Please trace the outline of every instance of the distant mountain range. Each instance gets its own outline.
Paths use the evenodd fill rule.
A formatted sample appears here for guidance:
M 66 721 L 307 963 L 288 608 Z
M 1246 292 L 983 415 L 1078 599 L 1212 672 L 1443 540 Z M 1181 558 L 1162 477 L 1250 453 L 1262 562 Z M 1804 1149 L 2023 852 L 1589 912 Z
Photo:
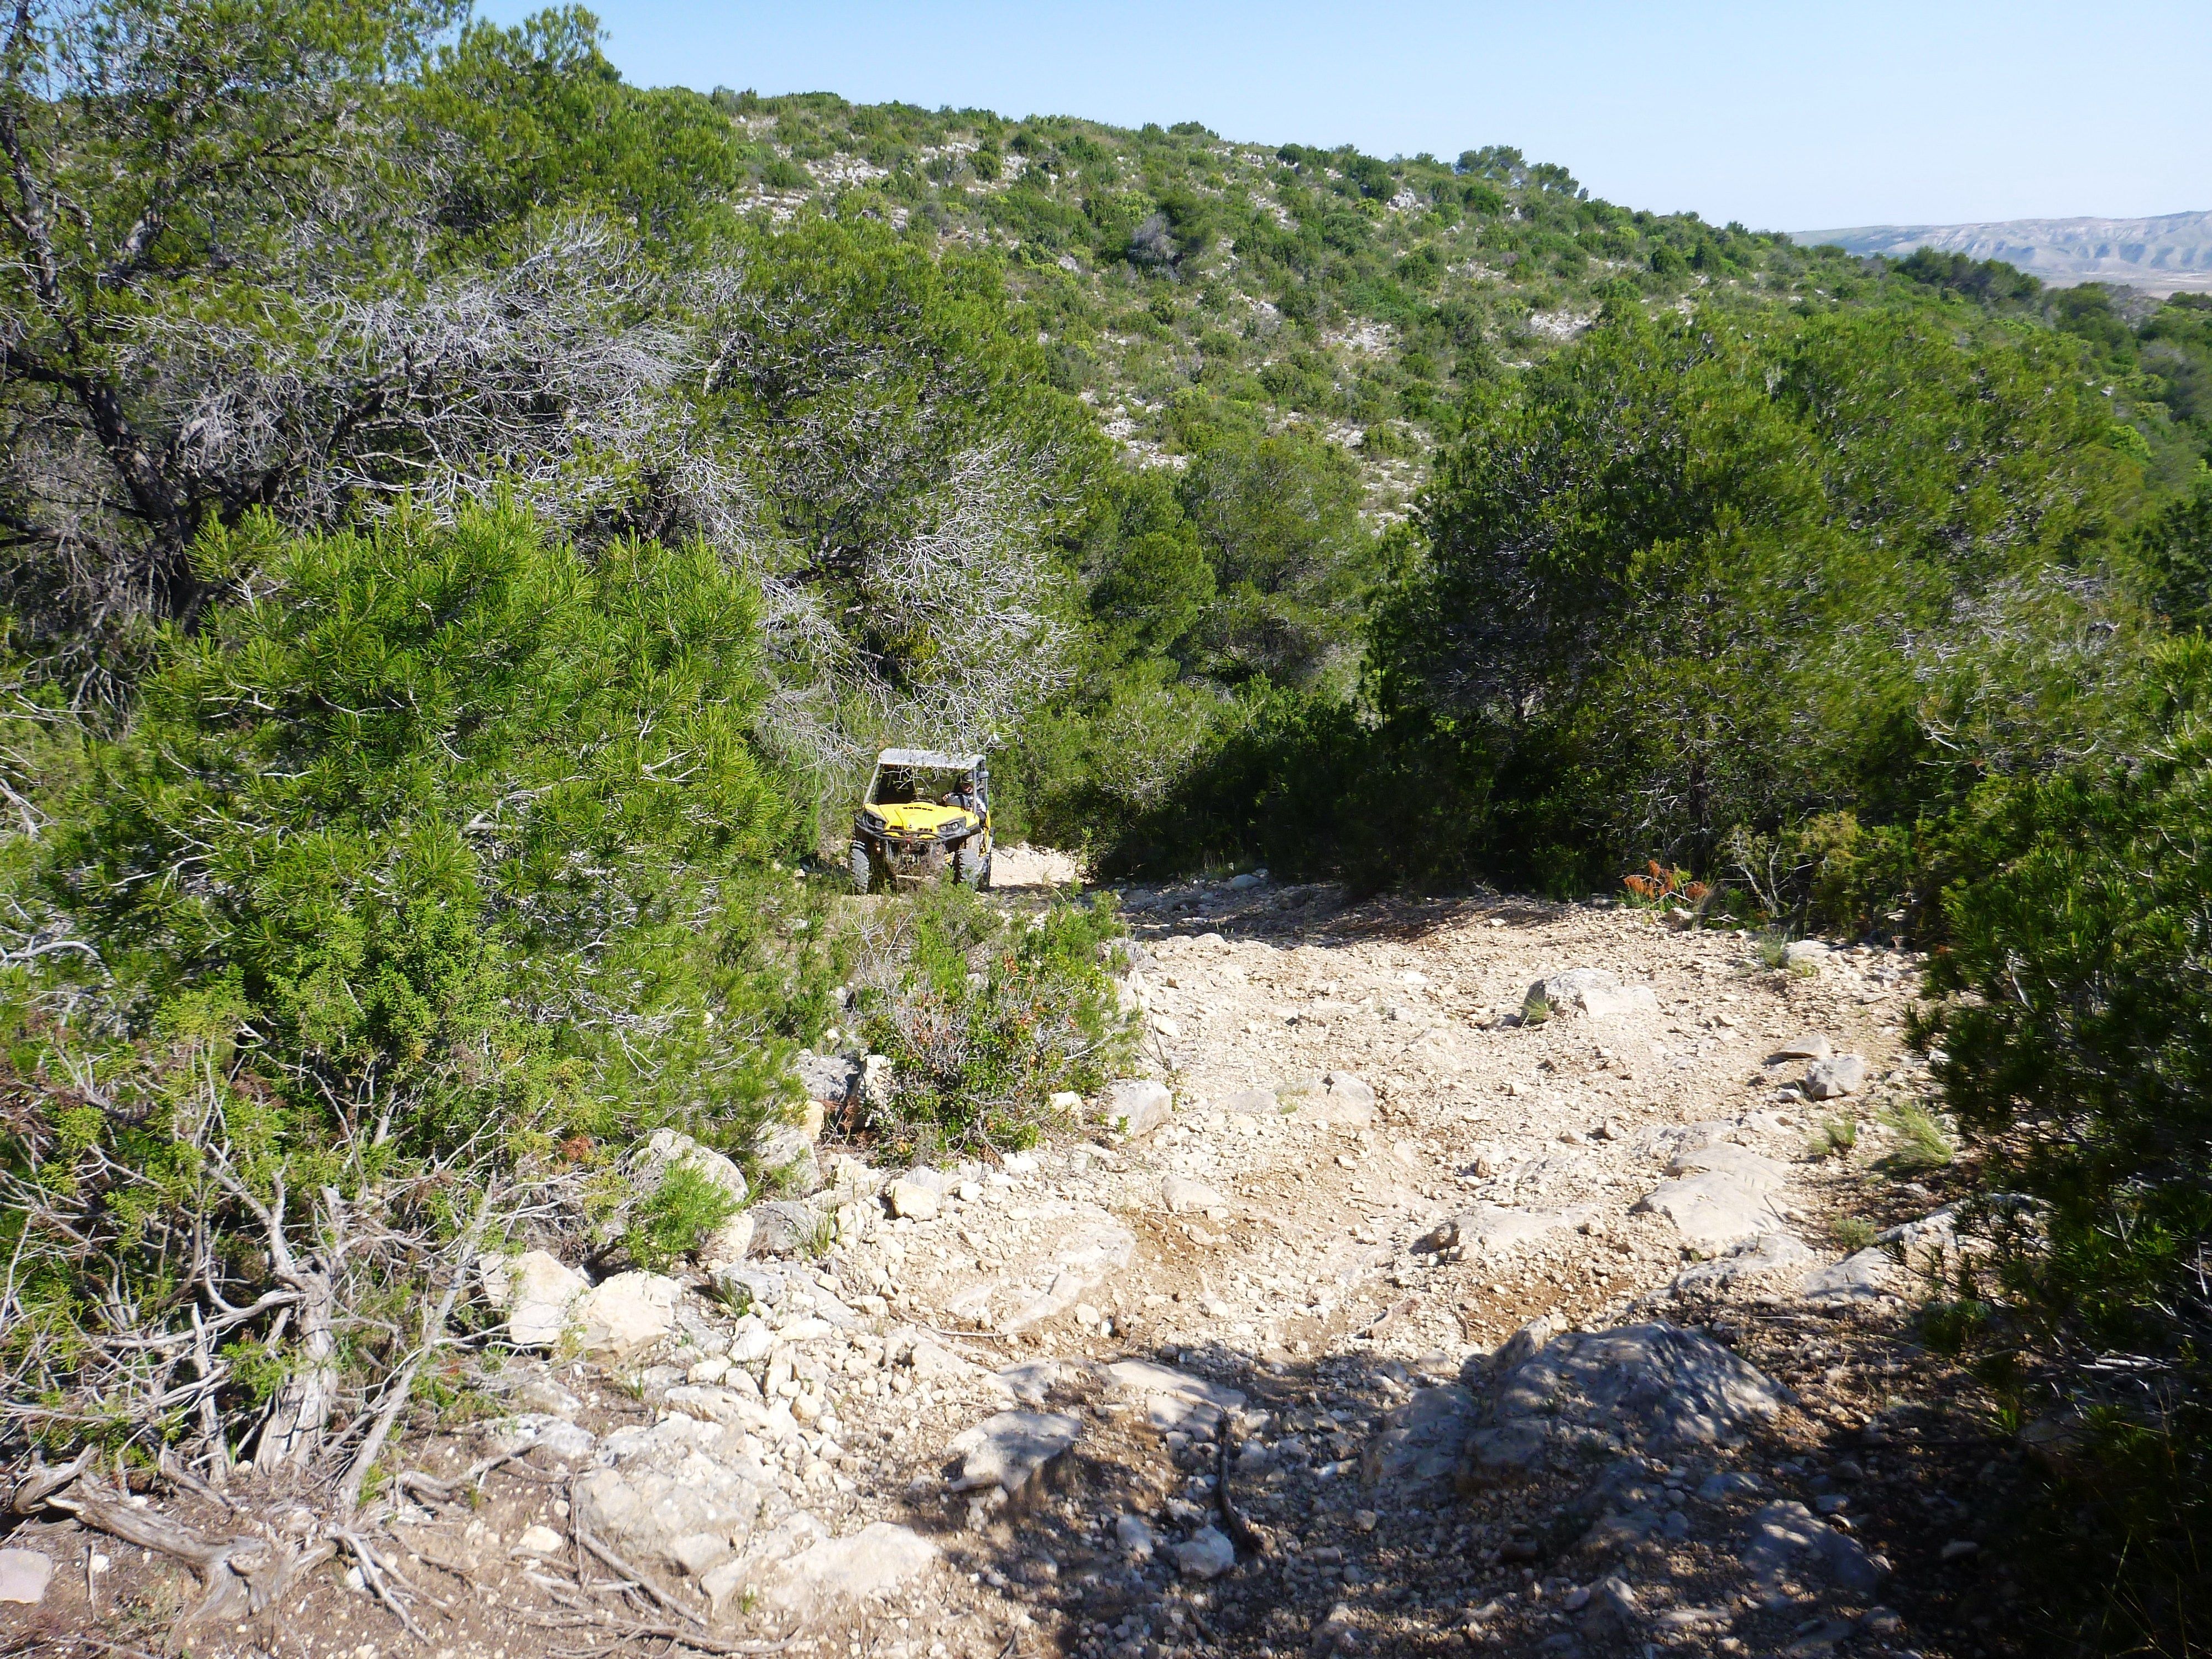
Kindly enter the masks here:
M 2160 295 L 2179 290 L 2212 291 L 2212 212 L 2193 212 L 2136 219 L 2065 218 L 1942 226 L 1876 226 L 1792 233 L 1793 240 L 1802 246 L 1839 245 L 1854 254 L 1903 257 L 1921 247 L 2009 263 L 2057 287 L 2094 282 L 2124 284 Z

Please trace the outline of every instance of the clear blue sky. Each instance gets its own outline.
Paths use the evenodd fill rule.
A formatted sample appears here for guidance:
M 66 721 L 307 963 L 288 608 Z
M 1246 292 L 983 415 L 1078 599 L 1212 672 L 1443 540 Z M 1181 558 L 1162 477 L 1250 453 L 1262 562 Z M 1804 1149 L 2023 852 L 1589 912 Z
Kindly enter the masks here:
M 1594 193 L 1626 204 L 1787 229 L 2090 214 L 2133 216 L 2212 209 L 2212 0 L 1766 0 L 1760 4 L 1467 0 L 1382 6 L 1224 0 L 1083 5 L 817 0 L 777 5 L 719 0 L 600 0 L 610 56 L 634 83 L 838 93 L 853 100 L 1079 115 L 1123 125 L 1196 119 L 1232 139 L 1357 145 L 1385 156 L 1505 143 L 1568 167 Z M 478 15 L 508 22 L 537 8 L 520 0 L 488 0 Z

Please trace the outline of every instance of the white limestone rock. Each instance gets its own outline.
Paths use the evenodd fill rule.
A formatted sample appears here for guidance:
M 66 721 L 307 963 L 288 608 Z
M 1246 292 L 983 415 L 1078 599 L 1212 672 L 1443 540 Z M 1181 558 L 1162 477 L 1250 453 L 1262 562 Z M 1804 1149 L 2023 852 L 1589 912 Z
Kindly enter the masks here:
M 1226 1207 L 1228 1201 L 1223 1194 L 1202 1182 L 1178 1175 L 1170 1175 L 1162 1182 L 1162 1198 L 1169 1212 L 1175 1214 L 1198 1213 Z
M 519 1347 L 547 1348 L 556 1346 L 570 1323 L 573 1306 L 591 1289 L 590 1280 L 544 1250 L 534 1249 L 512 1258 L 489 1253 L 477 1258 L 477 1269 L 488 1298 L 507 1315 L 508 1340 Z
M 1153 1079 L 1123 1079 L 1109 1084 L 1104 1113 L 1107 1127 L 1118 1134 L 1133 1139 L 1146 1135 L 1166 1123 L 1171 1115 L 1172 1097 L 1165 1085 Z
M 1011 1496 L 1020 1492 L 1045 1464 L 1070 1448 L 1082 1433 L 1082 1419 L 1071 1415 L 1024 1410 L 1000 1412 L 961 1433 L 948 1447 L 948 1456 L 961 1459 L 961 1469 L 950 1488 L 956 1492 L 996 1485 Z
M 615 1275 L 582 1295 L 574 1305 L 573 1315 L 585 1351 L 621 1358 L 644 1348 L 670 1334 L 675 1328 L 677 1307 L 684 1291 L 680 1283 L 664 1275 L 635 1271 Z
M 1656 993 L 1648 986 L 1624 987 L 1616 975 L 1601 969 L 1580 967 L 1547 976 L 1533 983 L 1524 995 L 1523 1018 L 1530 1018 L 1540 1012 L 1547 1018 L 1577 1013 L 1594 1018 L 1614 1018 L 1658 1011 Z

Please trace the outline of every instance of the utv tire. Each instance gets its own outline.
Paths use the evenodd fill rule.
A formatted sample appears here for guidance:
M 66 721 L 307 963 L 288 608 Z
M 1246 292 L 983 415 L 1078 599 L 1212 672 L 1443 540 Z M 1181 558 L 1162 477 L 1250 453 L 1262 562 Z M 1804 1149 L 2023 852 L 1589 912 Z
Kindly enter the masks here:
M 980 891 L 989 887 L 990 860 L 988 853 L 979 854 L 969 842 L 955 848 L 955 872 L 957 879 L 963 884 Z
M 877 882 L 874 862 L 865 842 L 856 840 L 851 845 L 848 865 L 854 891 L 861 895 L 872 891 Z

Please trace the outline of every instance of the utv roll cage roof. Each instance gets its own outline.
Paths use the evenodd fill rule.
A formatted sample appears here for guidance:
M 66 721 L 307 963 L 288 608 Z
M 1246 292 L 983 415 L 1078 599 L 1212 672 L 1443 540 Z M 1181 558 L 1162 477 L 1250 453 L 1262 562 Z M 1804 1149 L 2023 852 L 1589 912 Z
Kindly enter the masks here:
M 986 763 L 982 754 L 960 755 L 946 751 L 903 749 L 886 749 L 880 751 L 877 760 L 879 766 L 966 770 L 980 769 Z

